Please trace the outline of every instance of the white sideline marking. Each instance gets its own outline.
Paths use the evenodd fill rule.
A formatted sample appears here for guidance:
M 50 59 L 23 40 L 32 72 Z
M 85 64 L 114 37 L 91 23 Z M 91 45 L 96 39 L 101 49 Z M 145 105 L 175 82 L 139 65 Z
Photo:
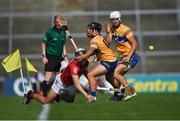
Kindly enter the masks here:
M 50 109 L 50 104 L 44 104 L 43 106 L 42 104 L 42 109 L 39 115 L 38 116 L 38 121 L 42 121 L 43 119 L 43 121 L 48 120 L 48 117 Z

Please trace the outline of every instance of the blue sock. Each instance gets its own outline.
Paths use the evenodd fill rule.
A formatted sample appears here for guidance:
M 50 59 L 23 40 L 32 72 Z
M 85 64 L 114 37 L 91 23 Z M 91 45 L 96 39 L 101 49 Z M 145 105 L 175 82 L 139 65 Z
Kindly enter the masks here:
M 93 91 L 91 93 L 92 96 L 96 97 L 96 93 L 97 92 Z

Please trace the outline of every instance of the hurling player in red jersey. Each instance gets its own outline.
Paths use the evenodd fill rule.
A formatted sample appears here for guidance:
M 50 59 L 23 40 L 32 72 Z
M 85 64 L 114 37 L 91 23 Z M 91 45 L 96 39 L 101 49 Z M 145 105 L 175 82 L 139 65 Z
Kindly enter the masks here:
M 87 93 L 86 92 L 80 84 L 79 82 L 79 78 L 82 74 L 86 75 L 87 73 L 88 61 L 86 60 L 79 62 L 78 61 L 74 59 L 68 65 L 61 73 L 57 74 L 53 84 L 50 91 L 46 97 L 37 93 L 34 93 L 30 90 L 24 97 L 24 104 L 29 104 L 29 102 L 33 99 L 37 100 L 38 101 L 43 104 L 49 103 L 53 102 L 57 95 L 59 94 L 60 96 L 60 100 L 64 100 L 67 102 L 74 102 L 75 97 L 77 90 L 79 91 L 87 98 L 88 102 L 92 102 L 93 101 L 93 97 Z M 81 48 L 80 48 L 75 51 L 76 58 L 78 56 L 86 53 L 85 49 Z

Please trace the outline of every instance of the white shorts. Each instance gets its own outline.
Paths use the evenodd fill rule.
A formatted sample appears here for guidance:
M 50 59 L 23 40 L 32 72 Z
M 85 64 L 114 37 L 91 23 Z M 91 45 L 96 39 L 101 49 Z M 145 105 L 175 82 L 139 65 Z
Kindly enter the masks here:
M 62 82 L 60 78 L 61 73 L 57 75 L 56 76 L 56 77 L 53 83 L 52 88 L 55 93 L 58 94 L 65 92 L 71 93 L 72 95 L 76 95 L 77 91 L 76 87 L 73 85 L 66 87 L 67 88 L 64 87 Z

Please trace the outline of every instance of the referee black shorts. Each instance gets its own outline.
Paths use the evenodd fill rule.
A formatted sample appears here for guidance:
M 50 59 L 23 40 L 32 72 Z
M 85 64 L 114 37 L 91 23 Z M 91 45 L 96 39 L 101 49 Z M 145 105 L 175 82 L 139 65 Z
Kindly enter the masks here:
M 48 59 L 48 63 L 46 64 L 45 65 L 45 71 L 55 72 L 59 72 L 61 65 L 61 61 L 62 61 L 65 59 L 59 56 L 52 55 L 48 54 L 46 54 L 46 58 Z

